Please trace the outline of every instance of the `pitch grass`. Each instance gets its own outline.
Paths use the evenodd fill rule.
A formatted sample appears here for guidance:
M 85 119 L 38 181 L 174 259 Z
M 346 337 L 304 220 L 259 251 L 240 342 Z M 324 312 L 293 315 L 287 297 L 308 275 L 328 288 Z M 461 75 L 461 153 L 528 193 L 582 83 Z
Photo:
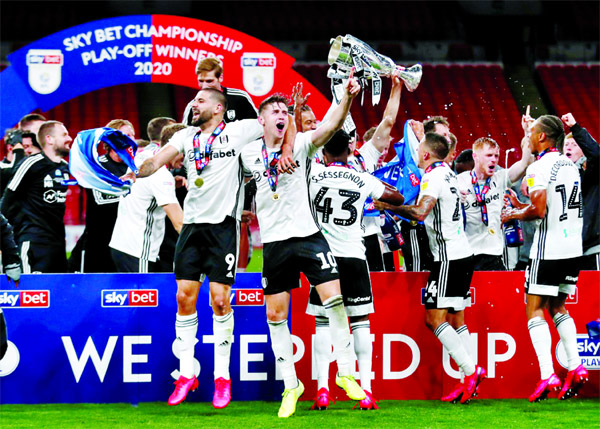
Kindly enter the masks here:
M 278 402 L 232 402 L 225 410 L 215 410 L 210 403 L 183 403 L 176 407 L 170 407 L 165 403 L 141 403 L 137 406 L 120 404 L 4 405 L 0 407 L 0 428 L 139 428 L 169 428 L 173 427 L 204 428 L 322 428 L 339 427 L 347 429 L 360 428 L 458 428 L 466 427 L 487 428 L 600 428 L 600 401 L 596 398 L 564 401 L 553 399 L 532 405 L 525 399 L 487 400 L 476 400 L 467 405 L 456 405 L 432 401 L 380 401 L 381 410 L 373 411 L 352 410 L 354 402 L 340 401 L 323 412 L 309 410 L 312 403 L 308 401 L 300 401 L 295 415 L 287 419 L 277 419 Z

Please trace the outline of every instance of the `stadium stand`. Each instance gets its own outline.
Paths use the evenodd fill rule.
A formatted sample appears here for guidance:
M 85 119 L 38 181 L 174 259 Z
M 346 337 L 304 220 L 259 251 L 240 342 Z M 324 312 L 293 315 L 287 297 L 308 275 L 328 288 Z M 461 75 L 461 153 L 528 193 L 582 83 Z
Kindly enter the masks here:
M 551 103 L 555 114 L 560 115 L 571 112 L 580 124 L 586 128 L 594 138 L 598 139 L 600 128 L 598 120 L 600 113 L 599 109 L 600 103 L 600 65 L 596 64 L 589 65 L 585 64 L 576 65 L 572 64 L 539 64 L 536 69 L 545 91 Z

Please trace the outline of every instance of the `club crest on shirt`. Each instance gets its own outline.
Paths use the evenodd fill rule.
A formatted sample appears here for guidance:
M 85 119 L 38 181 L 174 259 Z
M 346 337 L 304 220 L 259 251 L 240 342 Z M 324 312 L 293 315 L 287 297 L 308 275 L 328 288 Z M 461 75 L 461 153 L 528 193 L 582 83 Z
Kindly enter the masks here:
M 229 110 L 226 112 L 227 118 L 229 121 L 233 121 L 235 119 L 236 115 L 236 114 L 235 110 Z

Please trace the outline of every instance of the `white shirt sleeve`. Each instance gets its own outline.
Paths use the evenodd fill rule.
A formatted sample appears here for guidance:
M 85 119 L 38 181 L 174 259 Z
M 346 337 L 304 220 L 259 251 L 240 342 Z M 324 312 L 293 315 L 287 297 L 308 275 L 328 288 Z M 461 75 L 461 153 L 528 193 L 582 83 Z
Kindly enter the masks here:
M 375 168 L 382 153 L 381 154 L 369 139 L 358 151 L 364 157 L 366 167 L 369 172 L 372 172 Z
M 309 132 L 297 133 L 294 143 L 293 153 L 295 157 L 307 157 L 311 158 L 317 153 L 318 149 L 312 142 L 312 136 L 315 131 L 307 131 Z
M 175 148 L 179 153 L 184 153 L 184 145 L 186 138 L 191 138 L 189 135 L 191 129 L 187 128 L 179 131 L 174 134 L 169 141 L 166 146 L 170 146 Z
M 430 173 L 426 173 L 422 178 L 420 186 L 419 202 L 423 196 L 430 196 L 437 199 L 439 198 L 441 191 L 441 187 L 443 183 L 443 180 L 435 180 L 438 178 Z
M 178 203 L 175 192 L 175 181 L 173 176 L 167 169 L 166 167 L 162 167 L 153 175 L 146 178 L 149 180 L 148 184 L 151 188 L 151 191 L 156 200 L 158 206 L 163 206 L 174 203 Z
M 368 189 L 370 197 L 374 199 L 378 199 L 382 196 L 386 189 L 384 184 L 380 180 L 373 176 L 367 173 L 365 176 L 365 181 L 369 187 Z
M 527 169 L 525 179 L 530 193 L 537 190 L 546 190 L 548 186 L 548 181 L 547 172 L 542 168 L 537 168 L 541 164 L 538 162 L 530 165 Z

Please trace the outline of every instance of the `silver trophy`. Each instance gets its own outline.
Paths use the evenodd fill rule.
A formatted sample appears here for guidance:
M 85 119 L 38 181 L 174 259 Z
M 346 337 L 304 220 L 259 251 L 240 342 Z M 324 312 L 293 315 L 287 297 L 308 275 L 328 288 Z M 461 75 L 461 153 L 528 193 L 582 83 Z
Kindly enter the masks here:
M 399 76 L 404 82 L 408 90 L 412 92 L 418 87 L 422 76 L 422 66 L 417 64 L 405 69 L 399 68 L 392 59 L 377 52 L 364 42 L 350 35 L 338 36 L 334 39 L 331 39 L 331 47 L 328 56 L 328 62 L 331 67 L 328 72 L 328 77 L 335 79 L 347 79 L 352 68 L 356 68 L 354 76 L 362 80 L 367 79 L 373 80 L 373 96 L 381 88 L 381 81 L 379 76 L 391 76 L 395 70 L 399 70 Z

